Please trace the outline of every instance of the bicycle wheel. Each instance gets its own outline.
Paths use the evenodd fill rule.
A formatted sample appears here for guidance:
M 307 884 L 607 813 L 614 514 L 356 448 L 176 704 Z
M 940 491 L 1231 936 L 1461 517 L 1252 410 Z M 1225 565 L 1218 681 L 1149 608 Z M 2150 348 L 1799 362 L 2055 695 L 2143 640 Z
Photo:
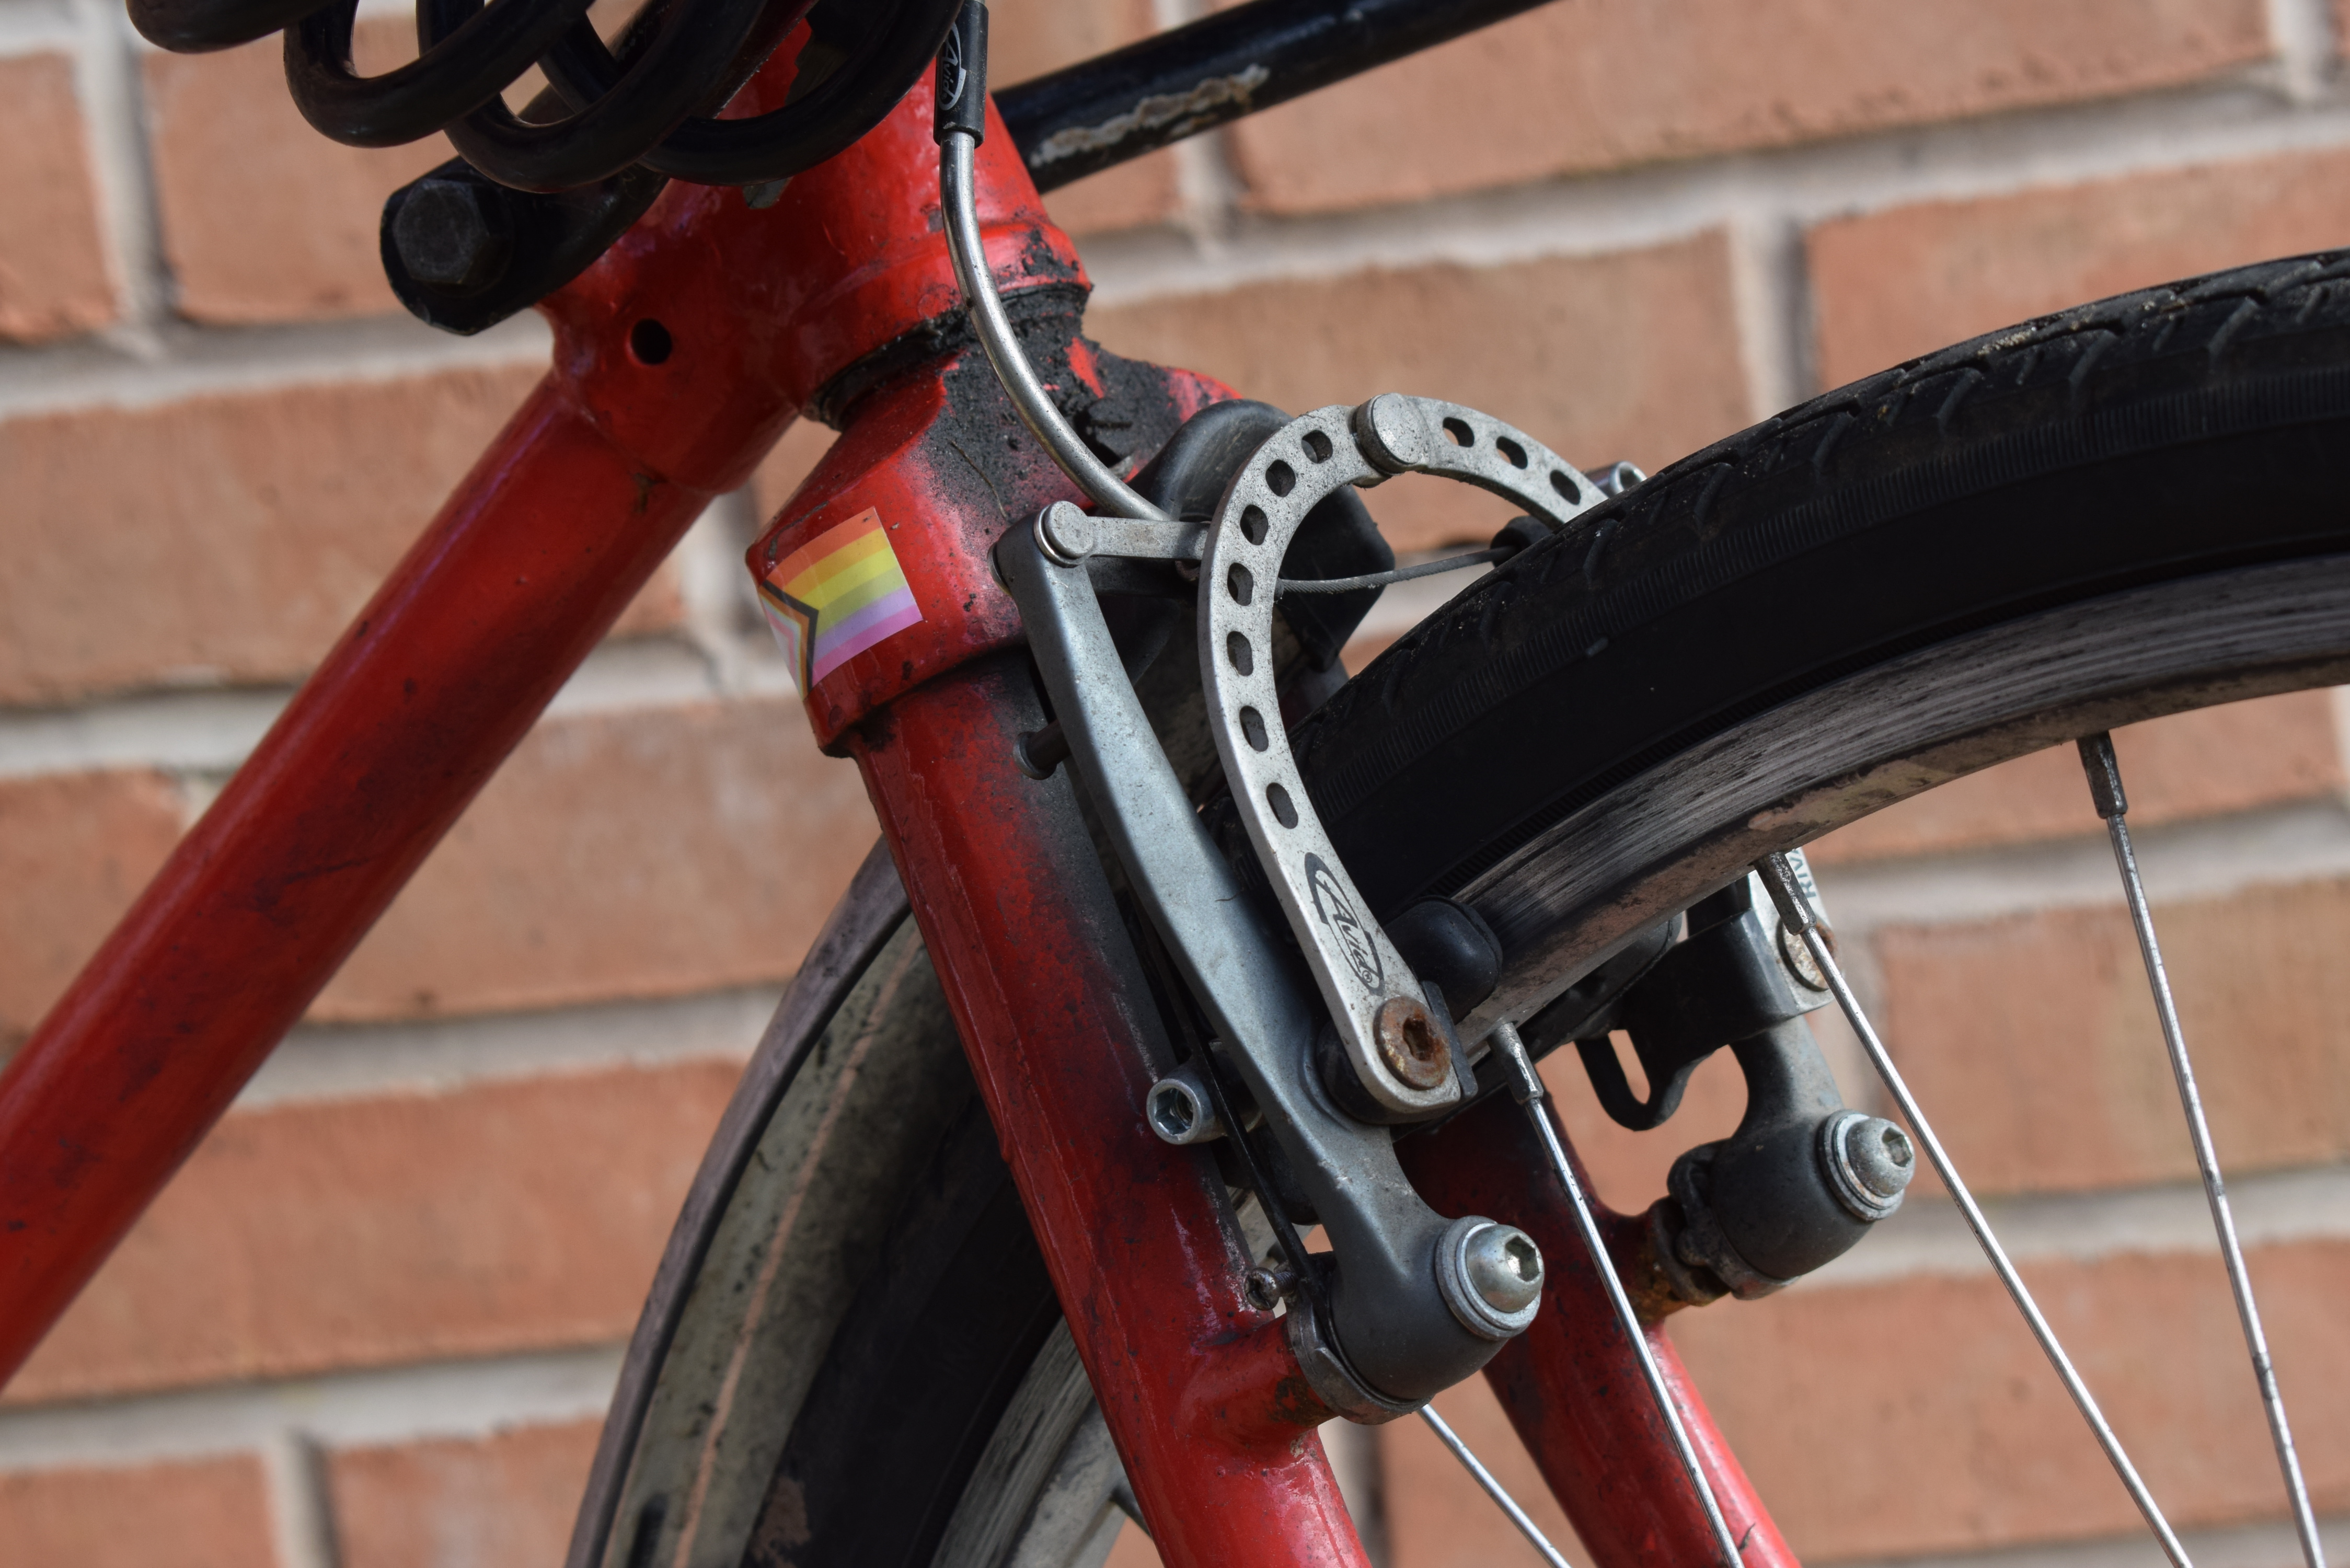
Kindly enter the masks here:
M 1523 1018 L 1631 935 L 1742 874 L 1746 864 L 1963 774 L 2075 735 L 2159 714 L 2345 679 L 2350 661 L 2350 257 L 2272 263 L 2100 303 L 1959 346 L 1830 394 L 1687 459 L 1505 564 L 1402 639 L 1299 727 L 1295 743 L 1317 805 L 1365 893 L 1384 914 L 1436 892 L 1469 902 L 1503 941 L 1504 983 L 1476 1016 Z M 681 1345 L 756 1345 L 749 1373 L 709 1354 L 670 1355 L 628 1483 L 598 1564 L 1070 1564 L 1099 1562 L 1116 1532 L 1119 1473 L 935 993 L 909 927 L 876 958 L 780 1102 L 733 1209 L 775 1227 L 789 1194 L 856 1190 L 858 1218 L 822 1245 L 717 1248 Z M 904 1103 L 918 1127 L 891 1148 L 817 1132 Z

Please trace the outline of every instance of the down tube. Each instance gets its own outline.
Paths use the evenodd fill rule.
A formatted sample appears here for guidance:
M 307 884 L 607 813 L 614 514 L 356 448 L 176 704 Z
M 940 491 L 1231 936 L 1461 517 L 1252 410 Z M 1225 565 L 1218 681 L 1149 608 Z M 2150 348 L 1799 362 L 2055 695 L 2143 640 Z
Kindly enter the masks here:
M 1460 1117 L 1399 1144 L 1407 1170 L 1424 1197 L 1444 1212 L 1507 1213 L 1536 1240 L 1549 1270 L 1542 1309 L 1534 1325 L 1489 1363 L 1485 1376 L 1598 1568 L 1649 1568 L 1658 1563 L 1711 1565 L 1721 1556 L 1708 1519 L 1685 1479 L 1670 1438 L 1563 1196 L 1548 1175 L 1548 1157 L 1523 1110 L 1505 1095 L 1494 1095 Z M 1651 1324 L 1647 1333 L 1747 1568 L 1794 1568 L 1796 1561 L 1724 1440 L 1661 1327 Z M 1637 1260 L 1643 1224 L 1601 1208 L 1599 1217 L 1620 1271 Z
M 0 1080 L 0 1381 L 14 1372 L 310 1002 L 659 564 L 709 497 L 676 484 L 652 485 L 577 412 L 551 377 L 525 405 L 68 991 Z

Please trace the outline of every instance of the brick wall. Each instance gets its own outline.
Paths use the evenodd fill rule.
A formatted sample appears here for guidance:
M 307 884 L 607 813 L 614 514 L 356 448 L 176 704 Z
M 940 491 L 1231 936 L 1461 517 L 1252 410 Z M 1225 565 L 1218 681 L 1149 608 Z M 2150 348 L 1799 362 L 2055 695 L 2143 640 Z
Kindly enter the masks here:
M 733 558 L 828 439 L 798 427 L 744 494 L 718 504 L 0 1404 L 0 1534 L 23 1562 L 415 1568 L 555 1561 L 635 1303 L 736 1064 L 873 828 L 852 772 L 813 753 Z M 2335 55 L 2349 18 L 2318 0 L 1986 0 L 1919 7 L 1854 0 L 1562 0 L 1511 24 L 1054 195 L 1099 282 L 1095 330 L 1114 348 L 1196 366 L 1292 409 L 1406 389 L 1489 406 L 1585 462 L 1661 462 L 1806 393 L 2043 307 L 2262 255 L 2350 242 L 2350 108 Z M 188 59 L 145 50 L 108 0 L 0 0 L 0 1052 L 20 1040 L 536 374 L 547 337 L 531 320 L 461 343 L 393 314 L 372 254 L 377 206 L 439 148 L 355 153 L 309 134 L 283 99 L 270 45 Z M 2131 950 L 2079 778 L 2058 754 L 2026 760 L 1846 831 L 1819 852 L 1830 904 L 1889 1033 L 2181 1524 L 2220 1560 L 2280 1563 L 2279 1505 Z M 2334 1303 L 2350 1285 L 2350 840 L 2343 708 L 2323 692 L 2158 723 L 2124 735 L 2152 883 L 2322 1511 L 2350 1515 L 2350 1362 Z M 2131 1529 L 2125 1501 L 1939 1199 L 1921 1192 L 1893 1234 L 1783 1296 L 1679 1319 L 1679 1340 L 1792 1540 L 1817 1560 L 2087 1562 Z M 1396 1568 L 1531 1559 L 1409 1423 L 1350 1450 Z M 998 0 L 998 79 L 1013 80 L 1141 36 L 1202 0 Z M 1638 1139 L 1606 1127 L 1570 1074 L 1557 1083 L 1607 1194 L 1645 1205 L 1672 1155 L 1735 1120 L 1735 1077 L 1715 1064 L 1669 1132 Z M 1501 517 L 1457 493 L 1398 486 L 1377 498 L 1398 543 L 1418 550 L 1482 536 Z M 1492 1406 L 1472 1384 L 1440 1403 L 1538 1514 L 1557 1522 Z M 1444 594 L 1397 592 L 1364 633 L 1357 661 Z M 394 58 L 403 23 L 369 10 L 362 55 Z

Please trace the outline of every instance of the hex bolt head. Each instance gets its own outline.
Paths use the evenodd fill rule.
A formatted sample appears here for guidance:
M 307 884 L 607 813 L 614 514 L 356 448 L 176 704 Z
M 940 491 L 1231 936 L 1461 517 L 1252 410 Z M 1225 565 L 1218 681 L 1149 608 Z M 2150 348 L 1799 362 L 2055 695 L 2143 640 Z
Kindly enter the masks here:
M 1915 1154 L 1906 1133 L 1889 1121 L 1872 1117 L 1867 1123 L 1855 1125 L 1846 1134 L 1846 1148 L 1854 1169 L 1862 1185 L 1882 1198 L 1892 1199 L 1904 1192 L 1914 1174 Z
M 1538 1249 L 1531 1238 L 1514 1228 L 1497 1224 L 1473 1233 L 1463 1251 L 1463 1272 L 1471 1289 L 1489 1305 L 1503 1314 L 1520 1312 L 1539 1299 L 1544 1279 L 1543 1262 Z
M 1833 1116 L 1822 1124 L 1820 1140 L 1821 1166 L 1839 1200 L 1856 1218 L 1874 1222 L 1898 1210 L 1916 1169 L 1915 1148 L 1907 1135 L 1892 1122 L 1848 1109 Z
M 401 264 L 414 281 L 455 292 L 478 292 L 497 280 L 513 249 L 511 221 L 502 192 L 472 181 L 427 178 L 411 186 L 394 220 L 392 239 Z
M 1165 1143 L 1180 1146 L 1207 1142 L 1223 1136 L 1223 1128 L 1195 1066 L 1188 1064 L 1152 1085 L 1145 1098 L 1145 1118 L 1154 1135 Z
M 1435 1266 L 1440 1293 L 1457 1322 L 1483 1340 L 1501 1341 L 1523 1332 L 1536 1316 L 1545 1274 L 1537 1245 L 1522 1231 L 1475 1215 L 1453 1220 L 1435 1245 Z
M 1397 1079 L 1414 1090 L 1431 1091 L 1444 1087 L 1451 1074 L 1450 1053 L 1426 1005 L 1408 997 L 1393 996 L 1383 1002 L 1373 1017 L 1373 1034 L 1381 1063 Z

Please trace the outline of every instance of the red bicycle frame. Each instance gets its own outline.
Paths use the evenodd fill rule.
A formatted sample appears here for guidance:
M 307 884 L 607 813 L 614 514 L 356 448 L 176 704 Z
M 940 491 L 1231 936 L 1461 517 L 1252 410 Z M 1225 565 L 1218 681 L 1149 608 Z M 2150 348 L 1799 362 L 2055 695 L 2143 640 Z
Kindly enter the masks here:
M 1076 491 L 1034 446 L 972 459 L 973 399 L 997 397 L 978 351 L 956 333 L 960 301 L 941 231 L 927 80 L 880 128 L 755 211 L 733 189 L 673 186 L 617 247 L 542 306 L 556 326 L 554 367 L 0 1079 L 0 1376 L 12 1375 L 712 496 L 740 486 L 788 423 L 855 368 L 887 368 L 845 413 L 839 440 L 753 553 L 755 570 L 868 512 L 888 533 L 920 619 L 807 680 L 806 707 L 821 742 L 860 766 L 1084 1359 L 1164 1560 L 1180 1567 L 1363 1561 L 1313 1428 L 1325 1418 L 1272 1317 L 1242 1299 L 1247 1257 L 1211 1159 L 1148 1137 L 1139 1116 L 1159 1026 L 1066 776 L 1040 784 L 1019 772 L 1013 742 L 1041 721 L 1016 614 L 986 558 L 1006 525 Z M 1544 1312 L 1486 1374 L 1599 1563 L 1711 1561 L 1713 1539 L 1614 1318 L 1516 1106 L 1498 1105 L 1407 1146 L 1415 1180 L 1440 1210 L 1507 1213 L 1554 1261 Z M 1001 124 L 993 122 L 977 170 L 987 253 L 1006 296 L 1085 287 L 1074 248 L 1046 217 Z M 1793 1562 L 1658 1331 L 1651 1332 L 1746 1559 Z M 1229 391 L 1188 372 L 1125 368 L 1123 391 L 1165 430 Z M 1070 311 L 1057 354 L 1098 395 L 1103 373 Z M 780 101 L 792 67 L 785 49 L 743 95 L 748 109 Z M 1615 1220 L 1628 1264 L 1638 1228 Z

